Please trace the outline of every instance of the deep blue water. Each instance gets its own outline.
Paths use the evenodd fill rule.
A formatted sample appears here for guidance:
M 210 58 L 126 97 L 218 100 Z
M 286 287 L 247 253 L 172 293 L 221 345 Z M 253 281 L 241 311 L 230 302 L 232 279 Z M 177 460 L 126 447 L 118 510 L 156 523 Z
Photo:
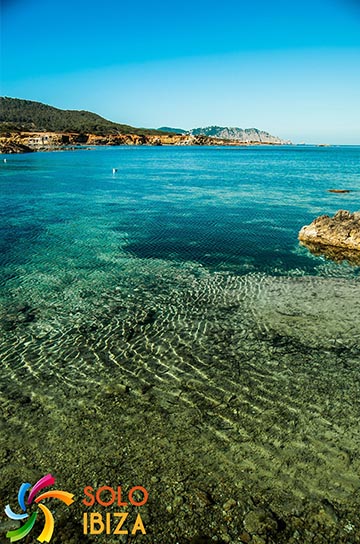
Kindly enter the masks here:
M 16 265 L 27 263 L 34 267 L 63 259 L 65 267 L 107 267 L 98 260 L 98 254 L 105 251 L 115 257 L 121 254 L 131 258 L 158 259 L 199 263 L 214 270 L 228 270 L 236 274 L 258 271 L 274 274 L 300 273 L 321 274 L 325 259 L 313 256 L 297 243 L 298 230 L 319 214 L 331 214 L 341 208 L 353 211 L 360 209 L 360 147 L 299 147 L 212 148 L 200 147 L 125 147 L 9 156 L 6 163 L 1 162 L 0 226 L 1 266 L 12 267 L 12 275 L 17 273 Z M 332 194 L 327 191 L 332 188 L 353 190 L 348 194 Z M 341 273 L 347 265 L 333 265 L 333 274 Z M 116 174 L 111 173 L 115 166 L 118 170 Z

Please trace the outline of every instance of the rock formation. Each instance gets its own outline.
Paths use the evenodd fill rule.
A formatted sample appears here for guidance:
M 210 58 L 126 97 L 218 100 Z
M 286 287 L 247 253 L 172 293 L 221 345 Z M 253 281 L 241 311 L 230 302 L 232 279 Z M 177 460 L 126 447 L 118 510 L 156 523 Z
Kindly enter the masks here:
M 249 128 L 245 129 L 234 127 L 206 126 L 208 127 L 200 127 L 189 130 L 167 127 L 162 127 L 158 129 L 160 131 L 177 134 L 209 137 L 224 140 L 235 140 L 244 143 L 248 143 L 277 144 L 275 145 L 291 144 L 290 140 L 284 140 L 276 136 L 274 136 L 265 131 L 254 128 Z
M 211 145 L 284 144 L 291 143 L 256 128 L 242 129 L 235 127 L 227 127 L 211 126 L 200 128 L 195 128 L 189 131 L 164 127 L 160 130 L 134 127 L 110 121 L 92 112 L 81 110 L 64 110 L 38 102 L 6 97 L 0 97 L 0 132 L 5 138 L 7 134 L 27 135 L 31 141 L 30 146 L 38 150 L 42 148 L 49 149 L 73 143 L 61 141 L 67 138 L 86 135 L 94 140 L 98 139 L 100 143 L 95 145 L 147 145 Z M 93 144 L 89 141 L 84 143 Z
M 90 133 L 71 133 L 22 131 L 10 133 L 0 137 L 0 153 L 36 151 L 68 149 L 74 146 L 99 146 L 106 145 L 110 146 L 127 145 L 140 145 L 159 146 L 163 145 L 184 146 L 233 146 L 262 145 L 258 141 L 251 144 L 236 140 L 228 140 L 201 135 L 181 134 L 135 134 L 131 133 L 125 134 L 113 134 L 101 135 Z
M 24 144 L 14 141 L 8 141 L 4 140 L 6 141 L 0 141 L 0 154 L 11 154 L 24 153 L 33 152 L 34 150 L 30 147 Z
M 348 211 L 340 210 L 332 217 L 324 215 L 317 218 L 309 225 L 302 228 L 299 233 L 299 241 L 313 253 L 317 255 L 322 254 L 336 261 L 340 261 L 346 259 L 355 264 L 360 264 L 360 212 L 351 213 Z
M 202 135 L 215 138 L 232 140 L 236 140 L 240 142 L 249 143 L 276 144 L 278 145 L 291 144 L 290 140 L 284 140 L 276 136 L 274 136 L 265 131 L 254 128 L 240 129 L 242 128 L 233 127 L 207 126 L 209 127 L 205 127 L 192 129 L 188 132 L 193 135 Z
M 356 266 L 360 266 L 360 250 L 355 250 L 340 248 L 333 246 L 327 246 L 309 242 L 300 242 L 303 246 L 307 248 L 313 255 L 318 256 L 322 256 L 329 260 L 339 263 L 344 261 L 348 261 L 352 265 Z

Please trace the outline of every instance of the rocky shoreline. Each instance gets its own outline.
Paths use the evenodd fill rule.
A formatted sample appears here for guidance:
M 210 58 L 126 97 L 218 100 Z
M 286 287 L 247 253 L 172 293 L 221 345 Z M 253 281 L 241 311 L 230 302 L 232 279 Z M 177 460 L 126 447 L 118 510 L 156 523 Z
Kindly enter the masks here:
M 340 210 L 332 217 L 325 215 L 318 217 L 309 225 L 302 227 L 299 233 L 299 239 L 302 245 L 308 248 L 314 255 L 323 255 L 335 261 L 340 262 L 347 259 L 351 264 L 360 265 L 360 212 L 351 213 L 345 210 Z
M 105 145 L 109 146 L 130 145 L 143 145 L 156 146 L 169 145 L 182 146 L 205 145 L 220 146 L 274 145 L 270 143 L 265 144 L 257 141 L 251 142 L 245 142 L 238 140 L 230 140 L 211 137 L 202 135 L 180 134 L 141 135 L 135 134 L 115 134 L 103 135 L 55 132 L 20 132 L 18 133 L 8 133 L 0 137 L 0 153 L 23 153 L 35 151 L 44 151 L 66 149 L 76 146 L 98 146 Z

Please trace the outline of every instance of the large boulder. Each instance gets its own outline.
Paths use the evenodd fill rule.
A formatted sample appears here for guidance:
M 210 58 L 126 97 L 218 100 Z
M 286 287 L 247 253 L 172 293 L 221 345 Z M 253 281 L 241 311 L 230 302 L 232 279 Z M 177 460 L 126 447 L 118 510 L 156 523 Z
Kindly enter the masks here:
M 357 251 L 360 259 L 360 212 L 353 213 L 344 210 L 340 210 L 332 217 L 325 215 L 316 218 L 310 225 L 302 227 L 299 233 L 299 241 L 311 250 L 315 254 L 324 254 L 335 260 L 349 259 L 347 260 L 357 261 Z
M 333 246 L 341 248 L 360 250 L 360 212 L 352 213 L 348 211 L 340 210 L 332 217 L 325 215 L 321 216 L 315 219 L 310 225 L 302 227 L 299 234 L 299 240 L 301 241 Z

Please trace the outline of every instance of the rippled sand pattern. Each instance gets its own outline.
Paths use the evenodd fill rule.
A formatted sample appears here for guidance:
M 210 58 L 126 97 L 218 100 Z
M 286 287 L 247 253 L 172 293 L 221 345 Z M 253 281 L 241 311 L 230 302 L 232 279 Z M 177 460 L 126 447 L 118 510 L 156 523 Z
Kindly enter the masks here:
M 296 233 L 318 213 L 333 213 L 340 207 L 357 208 L 360 203 L 358 164 L 359 148 L 144 149 L 123 148 L 11 157 L 2 167 L 0 186 L 0 347 L 1 369 L 0 404 L 0 510 L 16 501 L 17 488 L 24 481 L 34 482 L 50 471 L 56 476 L 58 488 L 73 492 L 77 499 L 70 509 L 53 505 L 57 528 L 51 543 L 75 544 L 79 542 L 173 544 L 349 544 L 360 543 L 359 501 L 360 471 L 360 297 L 359 268 L 334 263 L 312 255 L 298 244 Z M 83 486 L 120 485 L 127 489 L 140 484 L 149 490 L 149 501 L 141 510 L 147 535 L 83 536 Z M 332 187 L 353 189 L 350 194 L 334 195 L 327 191 Z M 0 513 L 0 541 L 10 526 Z M 128 515 L 134 523 L 135 510 Z
M 18 453 L 27 456 L 28 446 L 17 435 L 22 419 L 33 436 L 38 428 L 50 437 L 47 449 L 64 450 L 51 435 L 54 416 L 62 431 L 66 450 L 75 452 L 70 467 L 77 472 L 108 481 L 119 472 L 111 463 L 118 441 L 114 436 L 114 428 L 124 436 L 134 459 L 130 466 L 142 483 L 156 489 L 146 468 L 154 462 L 161 470 L 153 469 L 159 480 L 173 486 L 186 477 L 196 493 L 199 477 L 206 489 L 218 490 L 220 495 L 231 488 L 234 499 L 247 504 L 229 524 L 230 541 L 238 541 L 250 497 L 264 504 L 290 527 L 308 503 L 312 515 L 326 516 L 315 525 L 324 538 L 315 542 L 358 542 L 344 527 L 357 524 L 354 514 L 360 480 L 359 382 L 360 358 L 360 284 L 355 280 L 304 277 L 294 278 L 276 278 L 258 274 L 236 277 L 226 274 L 210 274 L 200 267 L 172 266 L 156 261 L 138 261 L 132 274 L 124 275 L 128 283 L 99 294 L 97 303 L 73 301 L 56 313 L 52 307 L 24 305 L 15 308 L 3 307 L 2 321 L 3 337 L 1 354 L 4 389 L 1 399 L 3 415 L 9 413 L 15 400 L 24 395 L 24 414 L 7 417 L 2 424 Z M 88 440 L 109 441 L 110 450 L 102 450 L 101 461 L 81 466 L 89 443 L 81 444 L 81 432 L 71 447 L 74 436 L 74 417 L 80 417 Z M 179 538 L 194 535 L 216 517 L 208 507 L 186 522 L 186 529 L 177 528 Z M 173 516 L 157 503 L 161 522 L 152 520 L 153 542 L 171 542 L 164 526 Z M 32 423 L 31 412 L 40 406 L 49 414 Z M 284 528 L 275 542 L 291 541 Z M 295 542 L 303 542 L 305 528 L 300 526 Z M 86 429 L 87 417 L 92 417 L 93 428 Z M 333 540 L 335 518 L 339 540 Z M 324 504 L 331 505 L 329 514 L 323 515 Z M 163 446 L 154 448 L 154 440 L 162 442 Z M 187 516 L 179 510 L 178 520 Z M 13 477 L 11 464 L 6 470 Z M 60 463 L 53 450 L 51 457 Z

